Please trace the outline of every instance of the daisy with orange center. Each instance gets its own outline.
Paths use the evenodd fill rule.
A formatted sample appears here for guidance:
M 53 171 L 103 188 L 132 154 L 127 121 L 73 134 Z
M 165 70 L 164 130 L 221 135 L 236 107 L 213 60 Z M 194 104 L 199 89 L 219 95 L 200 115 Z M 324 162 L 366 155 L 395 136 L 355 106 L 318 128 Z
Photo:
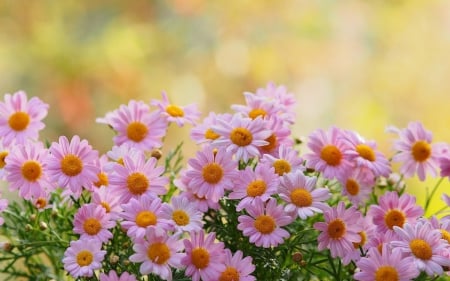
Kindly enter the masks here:
M 221 136 L 211 128 L 218 123 L 217 120 L 222 119 L 227 122 L 232 119 L 232 115 L 228 113 L 222 114 L 218 114 L 214 112 L 210 112 L 207 117 L 203 119 L 202 123 L 196 125 L 192 128 L 190 133 L 191 139 L 195 141 L 198 144 L 207 144 L 212 142 Z
M 162 115 L 166 117 L 169 123 L 174 122 L 180 127 L 183 127 L 185 123 L 189 123 L 195 125 L 201 114 L 197 108 L 197 104 L 192 104 L 184 106 L 181 106 L 170 103 L 169 99 L 166 93 L 164 91 L 162 94 L 162 100 L 152 100 L 150 105 L 156 106 L 160 110 Z
M 100 206 L 96 204 L 90 203 L 84 205 L 80 207 L 74 217 L 74 225 L 73 232 L 81 235 L 80 239 L 95 239 L 103 243 L 106 242 L 113 237 L 112 233 L 108 230 L 115 226 L 115 222 L 111 219 L 109 214 Z
M 130 274 L 127 272 L 122 272 L 120 275 L 120 277 L 118 276 L 115 270 L 111 270 L 107 273 L 109 274 L 101 273 L 100 272 L 99 281 L 137 281 L 137 280 L 135 276 L 136 275 Z
M 222 271 L 219 277 L 218 281 L 240 281 L 238 280 L 247 281 L 254 281 L 257 279 L 250 274 L 255 271 L 255 265 L 252 264 L 252 257 L 248 256 L 243 259 L 243 254 L 241 250 L 236 251 L 234 255 L 232 253 L 229 249 L 225 249 L 225 258 L 224 263 L 226 267 L 224 271 Z
M 110 187 L 102 186 L 101 187 L 93 190 L 91 194 L 92 198 L 92 203 L 102 206 L 105 210 L 110 216 L 112 220 L 117 220 L 122 210 L 120 198 L 116 193 L 116 190 Z
M 261 159 L 258 165 L 264 166 L 273 167 L 276 175 L 280 177 L 293 171 L 305 171 L 306 167 L 303 164 L 303 159 L 299 156 L 299 152 L 293 146 L 280 145 L 276 153 L 272 155 L 268 154 L 264 154 Z
M 357 206 L 365 205 L 371 194 L 375 185 L 375 179 L 371 171 L 366 167 L 356 167 L 349 173 L 338 177 L 339 182 L 341 183 L 342 189 L 341 193 L 349 199 L 351 203 Z
M 79 240 L 70 242 L 70 247 L 68 247 L 64 254 L 62 261 L 64 265 L 64 269 L 74 278 L 83 277 L 91 277 L 94 275 L 94 271 L 100 269 L 102 266 L 102 262 L 106 254 L 106 250 L 101 250 L 102 246 L 102 242 L 98 240 L 94 239 L 81 239 Z
M 202 229 L 203 225 L 202 216 L 203 218 L 203 213 L 196 208 L 196 204 L 191 201 L 189 201 L 187 197 L 183 196 L 175 196 L 171 198 L 171 204 L 163 204 L 162 209 L 161 217 L 167 220 L 172 221 L 176 231 L 187 232 L 194 231 L 198 231 Z

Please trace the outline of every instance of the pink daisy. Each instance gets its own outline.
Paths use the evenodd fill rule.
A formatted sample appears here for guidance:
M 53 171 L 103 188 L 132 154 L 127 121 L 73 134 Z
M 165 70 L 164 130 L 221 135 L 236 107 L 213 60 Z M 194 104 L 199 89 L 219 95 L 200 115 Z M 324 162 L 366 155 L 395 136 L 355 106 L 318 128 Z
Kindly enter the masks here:
M 29 139 L 38 140 L 39 131 L 43 129 L 46 125 L 41 121 L 46 117 L 48 110 L 48 104 L 44 103 L 37 97 L 33 97 L 28 101 L 26 93 L 22 91 L 18 91 L 12 95 L 8 94 L 4 94 L 4 102 L 0 102 L 0 134 L 3 138 L 4 145 L 8 145 L 14 142 L 14 143 L 23 144 Z
M 439 158 L 440 176 L 443 177 L 448 177 L 450 180 L 450 155 L 446 155 Z
M 92 198 L 92 203 L 102 206 L 105 210 L 107 214 L 109 214 L 112 220 L 117 220 L 119 217 L 119 215 L 122 211 L 121 202 L 120 198 L 116 193 L 111 187 L 101 186 L 100 188 L 94 189 L 91 194 Z
M 237 162 L 232 159 L 232 153 L 225 150 L 224 148 L 214 149 L 211 146 L 207 145 L 200 151 L 196 153 L 196 157 L 188 160 L 189 168 L 186 173 L 186 177 L 190 179 L 187 186 L 190 191 L 201 197 L 205 197 L 210 200 L 217 202 L 223 197 L 225 189 L 231 189 L 234 185 L 233 181 L 237 175 Z
M 70 242 L 70 246 L 65 252 L 62 261 L 64 265 L 64 269 L 74 278 L 83 277 L 92 277 L 94 273 L 94 270 L 100 269 L 102 267 L 101 263 L 103 260 L 106 253 L 106 250 L 101 250 L 102 244 L 101 242 L 95 239 L 91 239 L 85 240 L 81 239 L 79 240 Z
M 90 203 L 84 205 L 80 207 L 74 217 L 74 225 L 73 232 L 81 235 L 80 239 L 84 240 L 89 239 L 94 239 L 99 241 L 103 243 L 106 242 L 113 237 L 112 233 L 108 230 L 115 226 L 115 222 L 110 219 L 110 215 L 106 213 L 105 209 L 100 206 L 95 204 Z
M 54 185 L 49 180 L 47 176 L 47 165 L 46 161 L 48 156 L 48 150 L 44 148 L 43 144 L 40 142 L 29 141 L 24 144 L 15 146 L 8 155 L 7 162 L 5 169 L 7 173 L 6 179 L 9 183 L 10 190 L 19 190 L 19 195 L 26 199 L 36 198 L 45 192 L 54 189 Z
M 232 119 L 232 115 L 228 113 L 222 114 L 217 114 L 214 112 L 210 112 L 206 118 L 204 118 L 202 123 L 198 124 L 194 127 L 191 130 L 190 136 L 197 144 L 210 143 L 221 136 L 214 131 L 213 131 L 212 127 L 218 123 L 217 120 L 220 119 L 224 120 L 226 123 Z
M 235 182 L 235 187 L 232 192 L 227 196 L 231 199 L 241 199 L 236 207 L 236 211 L 240 211 L 249 205 L 251 205 L 256 198 L 260 198 L 264 202 L 268 200 L 271 196 L 277 192 L 277 187 L 279 183 L 278 176 L 272 171 L 275 169 L 257 165 L 255 169 L 248 167 L 244 170 L 240 170 L 237 178 Z
M 130 274 L 127 272 L 122 272 L 119 278 L 115 270 L 110 270 L 108 274 L 102 273 L 100 274 L 99 279 L 101 281 L 137 281 L 136 277 L 132 274 Z
M 346 156 L 345 152 L 348 148 L 343 141 L 344 132 L 333 126 L 328 132 L 318 129 L 310 135 L 308 145 L 312 152 L 303 156 L 306 160 L 306 166 L 320 172 L 322 172 L 324 177 L 329 179 L 333 179 L 348 173 L 352 168 L 352 163 Z
M 89 190 L 94 190 L 104 186 L 106 187 L 109 186 L 109 176 L 110 170 L 109 172 L 105 170 L 105 166 L 109 163 L 108 158 L 106 155 L 101 155 L 98 159 L 98 160 L 96 164 L 99 168 L 99 171 L 97 175 L 97 179 L 93 182 Z
M 266 119 L 266 123 L 267 129 L 271 130 L 271 135 L 264 140 L 268 142 L 268 144 L 260 147 L 259 148 L 262 155 L 266 154 L 270 154 L 278 157 L 279 147 L 282 145 L 290 147 L 294 144 L 293 140 L 290 138 L 291 132 L 289 128 L 284 124 L 280 118 L 276 117 L 270 117 L 272 118 Z
M 369 248 L 368 242 L 375 234 L 375 226 L 373 225 L 370 217 L 367 216 L 362 218 L 361 223 L 363 229 L 358 233 L 361 237 L 361 241 L 357 243 L 353 243 L 353 250 L 345 253 L 344 257 L 342 257 L 342 263 L 347 266 L 351 261 L 355 262 L 361 259 L 361 255 L 365 255 L 370 247 Z
M 135 254 L 131 255 L 129 259 L 133 262 L 142 263 L 140 266 L 140 273 L 144 275 L 152 273 L 159 276 L 164 280 L 172 281 L 172 268 L 182 268 L 181 260 L 185 256 L 184 253 L 180 253 L 183 249 L 183 244 L 181 240 L 179 240 L 179 235 L 168 235 L 167 232 L 156 228 L 147 228 L 145 236 L 146 239 L 140 238 L 135 241 L 133 247 Z
M 359 167 L 354 169 L 349 173 L 342 176 L 338 177 L 338 179 L 342 186 L 342 195 L 346 196 L 350 201 L 354 205 L 358 206 L 364 205 L 369 198 L 375 184 L 375 180 L 372 173 L 368 168 L 364 167 Z
M 274 172 L 280 177 L 295 170 L 304 171 L 307 169 L 303 165 L 303 159 L 299 155 L 298 151 L 291 146 L 280 145 L 276 154 L 274 155 L 264 154 L 260 160 L 259 165 L 269 166 L 274 168 Z
M 119 164 L 122 165 L 124 164 L 123 160 L 124 156 L 136 157 L 136 155 L 142 153 L 138 148 L 132 147 L 129 144 L 125 143 L 119 146 L 113 146 L 111 150 L 106 153 L 107 156 L 110 161 L 109 161 L 103 165 L 104 169 L 107 173 L 111 173 L 115 170 L 115 165 Z
M 398 153 L 393 156 L 392 161 L 402 163 L 399 171 L 407 177 L 412 177 L 416 172 L 420 180 L 425 180 L 427 172 L 433 176 L 437 176 L 437 172 L 439 165 L 439 158 L 441 155 L 439 145 L 432 144 L 432 133 L 424 128 L 420 122 L 410 122 L 407 128 L 401 130 L 393 127 L 391 127 L 387 130 L 398 134 L 399 139 L 394 142 L 393 147 Z
M 216 121 L 219 123 L 212 127 L 213 131 L 218 133 L 221 137 L 211 142 L 215 146 L 225 147 L 227 151 L 235 154 L 237 159 L 246 162 L 251 158 L 260 156 L 259 147 L 269 144 L 265 140 L 270 136 L 272 132 L 266 129 L 264 120 L 261 118 L 252 119 L 247 117 L 243 117 L 236 113 L 228 123 L 220 119 Z
M 84 186 L 86 188 L 91 186 L 98 178 L 99 168 L 96 164 L 98 160 L 98 151 L 92 149 L 92 148 L 85 139 L 81 141 L 78 135 L 74 135 L 69 144 L 67 137 L 63 136 L 59 137 L 59 142 L 53 142 L 50 147 L 50 154 L 47 159 L 48 175 L 51 181 L 56 182 L 61 188 L 69 188 L 73 196 L 79 197 Z
M 121 202 L 124 203 L 128 202 L 132 198 L 137 198 L 143 194 L 163 195 L 167 193 L 166 186 L 170 180 L 162 175 L 164 171 L 164 167 L 160 166 L 156 166 L 158 161 L 152 157 L 145 161 L 145 156 L 143 152 L 141 152 L 133 156 L 125 155 L 123 159 L 124 165 L 116 165 L 114 173 L 110 175 L 109 182 L 111 188 L 116 190 L 116 194 L 121 198 Z
M 225 255 L 223 242 L 216 242 L 216 237 L 214 232 L 210 233 L 205 237 L 205 234 L 203 230 L 196 232 L 190 232 L 190 239 L 183 239 L 186 255 L 180 262 L 186 267 L 185 272 L 186 277 L 191 277 L 193 281 L 215 281 L 219 280 L 219 275 L 227 268 L 224 264 Z
M 360 212 L 353 206 L 348 209 L 345 208 L 344 202 L 340 201 L 336 207 L 330 207 L 324 211 L 324 216 L 325 222 L 318 222 L 314 223 L 313 227 L 321 232 L 318 237 L 318 247 L 319 251 L 329 248 L 332 257 L 339 257 L 343 258 L 346 254 L 354 249 L 354 243 L 361 243 L 361 237 L 359 233 L 363 230 L 361 222 L 362 216 Z
M 4 169 L 6 165 L 6 159 L 9 154 L 10 150 L 7 146 L 3 144 L 3 140 L 1 138 L 0 140 L 0 180 L 4 180 L 6 177 L 6 170 Z
M 430 276 L 443 274 L 443 266 L 450 266 L 450 259 L 442 255 L 443 250 L 448 249 L 449 245 L 447 241 L 442 239 L 442 235 L 440 231 L 436 229 L 433 229 L 430 223 L 425 221 L 419 221 L 413 225 L 407 223 L 401 228 L 397 226 L 394 226 L 394 230 L 399 238 L 398 241 L 393 241 L 389 244 L 402 251 L 404 255 L 403 259 L 410 265 L 414 264 L 419 271 L 425 271 Z
M 52 193 L 43 191 L 39 196 L 38 196 L 32 199 L 32 203 L 36 208 L 39 211 L 37 212 L 41 212 L 47 209 L 53 209 L 53 204 L 51 204 L 51 201 Z
M 133 198 L 127 203 L 122 205 L 123 211 L 121 214 L 122 219 L 121 226 L 126 230 L 128 236 L 134 239 L 138 238 L 139 239 L 145 237 L 146 229 L 150 227 L 158 227 L 167 231 L 172 229 L 173 227 L 170 221 L 163 218 L 161 213 L 163 212 L 161 199 L 151 194 L 143 194 L 139 199 Z
M 271 117 L 276 117 L 280 109 L 280 105 L 274 102 L 270 99 L 266 97 L 262 96 L 258 96 L 254 94 L 249 92 L 245 92 L 244 95 L 246 103 L 245 105 L 235 104 L 231 106 L 232 110 L 240 113 L 252 119 L 256 119 L 259 115 L 263 119 L 267 119 Z
M 177 230 L 183 232 L 198 231 L 202 229 L 203 225 L 202 216 L 203 218 L 203 213 L 198 210 L 195 204 L 186 197 L 182 196 L 171 197 L 171 204 L 163 204 L 162 210 L 161 217 L 172 222 L 176 229 Z
M 143 150 L 149 150 L 163 146 L 162 145 L 162 139 L 165 135 L 167 130 L 167 121 L 158 110 L 153 112 L 150 111 L 150 106 L 141 101 L 130 100 L 128 105 L 122 105 L 116 110 L 112 112 L 108 112 L 104 118 L 98 118 L 97 122 L 109 125 L 117 134 L 113 139 L 115 144 L 119 146 L 125 143 L 133 147 Z
M 234 255 L 232 253 L 229 249 L 225 249 L 225 258 L 224 263 L 226 267 L 224 271 L 222 271 L 218 280 L 221 281 L 253 281 L 257 279 L 250 274 L 255 271 L 255 267 L 252 263 L 252 257 L 248 256 L 243 259 L 243 254 L 241 250 L 236 251 Z
M 367 213 L 373 218 L 373 222 L 376 226 L 378 232 L 384 233 L 389 231 L 393 231 L 394 226 L 402 227 L 406 222 L 413 224 L 419 217 L 423 215 L 424 211 L 422 207 L 416 205 L 416 200 L 414 196 L 408 194 L 404 194 L 399 197 L 396 192 L 386 192 L 385 194 L 379 197 L 378 205 L 371 205 Z
M 249 215 L 242 215 L 238 217 L 239 224 L 237 228 L 243 232 L 244 236 L 249 237 L 249 241 L 257 246 L 266 248 L 282 244 L 284 239 L 290 236 L 289 232 L 282 228 L 292 222 L 293 218 L 283 211 L 283 206 L 279 205 L 278 206 L 275 198 L 271 198 L 265 203 L 260 198 L 256 198 L 253 203 L 246 208 L 246 210 Z
M 285 211 L 289 213 L 295 212 L 297 216 L 304 220 L 316 213 L 320 213 L 329 206 L 325 201 L 331 197 L 330 191 L 326 188 L 321 187 L 316 189 L 316 184 L 317 178 L 305 176 L 302 171 L 296 171 L 283 176 L 280 180 L 279 192 L 280 198 L 286 202 Z
M 207 212 L 209 208 L 210 209 L 215 210 L 219 210 L 220 206 L 219 202 L 208 199 L 205 196 L 201 197 L 191 191 L 191 190 L 187 189 L 186 191 L 181 192 L 179 196 L 187 198 L 188 201 L 195 206 L 196 209 L 203 213 Z
M 356 280 L 366 281 L 368 280 L 383 281 L 388 280 L 409 281 L 416 277 L 419 273 L 416 268 L 410 266 L 410 262 L 404 259 L 403 258 L 402 253 L 400 249 L 390 249 L 387 245 L 383 245 L 383 249 L 381 252 L 373 248 L 369 250 L 367 257 L 362 257 L 357 263 L 357 267 L 361 270 L 353 275 Z
M 181 128 L 185 123 L 189 123 L 194 125 L 199 118 L 201 114 L 198 110 L 196 104 L 192 104 L 185 106 L 180 106 L 170 103 L 170 102 L 166 93 L 162 91 L 162 101 L 158 100 L 152 100 L 151 105 L 157 106 L 161 112 L 162 115 L 166 117 L 168 122 L 175 122 Z

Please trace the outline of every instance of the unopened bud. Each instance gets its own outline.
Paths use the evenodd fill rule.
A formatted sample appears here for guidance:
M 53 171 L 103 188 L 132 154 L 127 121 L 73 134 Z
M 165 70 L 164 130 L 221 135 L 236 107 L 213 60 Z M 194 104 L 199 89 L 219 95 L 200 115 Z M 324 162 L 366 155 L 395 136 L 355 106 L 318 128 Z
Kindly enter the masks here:
M 40 223 L 39 221 L 39 227 L 41 230 L 45 230 L 49 227 L 48 226 L 45 222 L 41 221 Z
M 151 152 L 151 157 L 153 157 L 157 159 L 158 161 L 162 156 L 162 151 L 159 149 L 153 149 Z
M 301 252 L 295 252 L 294 254 L 293 252 L 292 259 L 293 261 L 297 263 L 299 263 L 303 260 L 303 256 Z
M 26 224 L 25 227 L 25 231 L 31 231 L 33 229 L 32 225 L 28 224 Z
M 13 248 L 12 244 L 9 242 L 0 242 L 0 246 L 2 250 L 6 252 L 10 252 Z
M 57 209 L 53 209 L 51 213 L 51 215 L 53 218 L 57 217 L 58 214 L 58 210 Z
M 126 266 L 128 266 L 131 262 L 128 260 L 124 260 L 123 264 Z
M 36 219 L 37 218 L 36 214 L 31 214 L 29 217 L 30 222 L 34 222 Z
M 118 263 L 119 259 L 119 256 L 112 254 L 111 253 L 109 260 L 111 265 L 112 263 L 113 265 Z

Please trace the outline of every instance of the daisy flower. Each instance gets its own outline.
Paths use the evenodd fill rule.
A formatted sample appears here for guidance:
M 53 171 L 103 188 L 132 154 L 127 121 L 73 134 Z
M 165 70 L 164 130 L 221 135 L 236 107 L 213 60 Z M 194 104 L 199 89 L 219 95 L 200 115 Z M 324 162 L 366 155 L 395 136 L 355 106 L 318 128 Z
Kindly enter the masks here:
M 175 122 L 181 128 L 185 123 L 189 123 L 194 125 L 199 118 L 201 114 L 197 108 L 197 104 L 192 104 L 185 106 L 180 106 L 170 103 L 169 99 L 166 93 L 162 91 L 162 101 L 156 100 L 151 101 L 151 105 L 158 107 L 162 115 L 166 117 L 168 122 Z
M 326 132 L 320 129 L 313 132 L 309 137 L 308 147 L 311 149 L 312 153 L 307 153 L 304 157 L 306 160 L 306 166 L 320 172 L 322 172 L 324 177 L 328 179 L 333 179 L 348 173 L 352 168 L 352 162 L 347 157 L 345 153 L 347 147 L 342 140 L 344 132 L 334 126 L 328 131 Z
M 91 187 L 90 190 L 94 190 L 99 188 L 103 186 L 107 187 L 109 184 L 109 177 L 108 173 L 105 169 L 104 167 L 109 163 L 108 158 L 106 155 L 101 155 L 98 159 L 97 163 L 96 163 L 99 168 L 99 171 L 97 175 L 97 180 L 93 182 Z
M 292 222 L 293 218 L 284 212 L 283 207 L 284 206 L 278 205 L 275 198 L 271 198 L 265 203 L 260 198 L 256 198 L 251 205 L 247 206 L 246 210 L 249 215 L 242 215 L 238 217 L 239 225 L 236 227 L 243 232 L 243 235 L 249 237 L 249 241 L 257 246 L 266 248 L 282 244 L 284 239 L 290 236 L 289 232 L 282 228 L 281 227 L 285 226 Z
M 126 204 L 122 204 L 123 212 L 120 214 L 123 219 L 121 226 L 126 230 L 128 236 L 134 239 L 138 238 L 139 239 L 145 237 L 146 229 L 150 227 L 158 227 L 167 231 L 172 229 L 172 225 L 170 221 L 162 218 L 162 202 L 160 198 L 150 194 L 143 194 L 139 199 L 133 198 Z
M 70 189 L 74 197 L 79 197 L 83 187 L 88 188 L 98 179 L 99 168 L 96 164 L 98 160 L 98 151 L 92 149 L 86 140 L 80 140 L 79 136 L 75 135 L 69 143 L 67 137 L 63 136 L 59 137 L 59 142 L 53 142 L 49 148 L 50 154 L 47 159 L 48 175 L 51 181 L 56 182 L 60 187 Z
M 167 220 L 172 221 L 176 229 L 183 232 L 198 231 L 202 229 L 203 225 L 202 216 L 203 218 L 203 213 L 198 210 L 194 204 L 185 197 L 176 196 L 171 198 L 171 204 L 163 204 L 162 210 L 161 217 Z
M 109 182 L 111 188 L 115 190 L 117 195 L 121 198 L 121 202 L 124 203 L 128 202 L 132 198 L 137 198 L 145 194 L 163 195 L 167 193 L 166 186 L 170 180 L 162 175 L 164 171 L 164 167 L 160 166 L 156 166 L 157 162 L 155 158 L 151 157 L 146 161 L 143 151 L 133 156 L 125 155 L 123 159 L 124 165 L 116 165 L 114 173 L 110 175 Z
M 269 144 L 265 140 L 270 136 L 272 132 L 266 129 L 265 121 L 261 118 L 252 119 L 247 117 L 243 117 L 236 113 L 229 122 L 220 119 L 216 121 L 219 123 L 212 127 L 213 131 L 218 133 L 221 137 L 212 142 L 213 146 L 225 147 L 227 151 L 235 154 L 237 159 L 247 162 L 251 158 L 260 156 L 259 147 Z
M 105 210 L 107 214 L 109 214 L 112 220 L 117 220 L 119 217 L 119 215 L 122 211 L 120 197 L 116 194 L 115 190 L 110 187 L 102 186 L 100 188 L 94 189 L 91 194 L 92 198 L 92 203 L 102 206 Z
M 266 123 L 267 129 L 271 130 L 271 135 L 264 140 L 268 142 L 268 144 L 260 147 L 259 148 L 262 155 L 266 154 L 270 154 L 278 157 L 279 147 L 282 145 L 290 147 L 292 146 L 294 142 L 290 137 L 291 136 L 291 132 L 289 128 L 287 128 L 280 118 L 276 117 L 272 117 L 267 119 L 266 118 Z
M 207 117 L 204 118 L 202 123 L 196 125 L 192 128 L 190 133 L 191 139 L 195 141 L 198 144 L 206 143 L 210 143 L 221 136 L 211 128 L 218 123 L 217 120 L 220 119 L 225 120 L 223 121 L 228 122 L 232 119 L 232 115 L 228 113 L 222 114 L 218 114 L 214 112 L 210 112 Z
M 346 196 L 350 201 L 353 204 L 357 206 L 360 205 L 364 205 L 369 198 L 375 184 L 375 180 L 372 174 L 372 172 L 365 167 L 359 167 L 354 169 L 348 174 L 337 177 L 342 186 L 342 195 Z
M 344 257 L 342 257 L 342 263 L 347 266 L 351 261 L 355 262 L 360 260 L 362 254 L 367 252 L 369 248 L 368 242 L 374 235 L 375 231 L 375 227 L 372 223 L 370 217 L 367 216 L 362 218 L 361 223 L 363 229 L 359 233 L 361 240 L 357 243 L 353 243 L 353 250 L 345 253 Z
M 12 143 L 23 144 L 29 139 L 38 140 L 39 135 L 39 131 L 43 129 L 46 125 L 41 121 L 46 117 L 48 110 L 48 105 L 35 96 L 28 100 L 26 93 L 22 91 L 18 91 L 12 95 L 8 94 L 4 94 L 4 102 L 0 102 L 0 134 L 3 138 L 4 145 L 8 145 Z
M 400 172 L 406 177 L 412 177 L 416 172 L 420 180 L 425 180 L 427 173 L 435 177 L 439 166 L 439 158 L 441 154 L 439 149 L 439 145 L 432 144 L 432 133 L 424 128 L 420 122 L 410 122 L 406 128 L 401 130 L 394 127 L 389 127 L 388 131 L 398 133 L 399 139 L 393 143 L 393 147 L 398 153 L 393 156 L 392 161 L 401 163 Z
M 161 114 L 159 110 L 151 112 L 149 105 L 148 105 L 141 101 L 130 100 L 128 105 L 122 105 L 115 111 L 107 113 L 104 118 L 98 118 L 97 122 L 109 125 L 117 134 L 113 139 L 115 145 L 119 146 L 125 143 L 133 147 L 143 150 L 149 150 L 163 146 L 162 145 L 162 139 L 166 133 L 168 124 L 166 119 Z
M 305 176 L 302 171 L 296 171 L 283 176 L 280 180 L 280 184 L 278 191 L 280 198 L 286 202 L 285 211 L 289 213 L 295 212 L 295 214 L 303 220 L 311 216 L 315 213 L 321 213 L 329 205 L 325 201 L 330 198 L 331 194 L 327 188 L 316 188 L 317 178 Z
M 205 197 L 210 200 L 217 202 L 223 197 L 225 189 L 231 189 L 234 185 L 233 181 L 237 175 L 237 162 L 232 159 L 232 153 L 225 150 L 224 148 L 214 149 L 211 146 L 207 145 L 200 151 L 196 153 L 196 157 L 188 160 L 189 167 L 186 173 L 186 177 L 190 179 L 187 186 L 190 190 L 200 197 Z
M 4 169 L 6 170 L 7 174 L 6 179 L 9 183 L 10 190 L 19 190 L 19 195 L 26 199 L 36 198 L 46 191 L 54 188 L 54 186 L 49 180 L 47 176 L 47 165 L 46 161 L 48 156 L 48 150 L 44 148 L 43 144 L 40 142 L 29 141 L 22 145 L 18 145 L 13 148 L 8 156 L 7 163 Z
M 440 156 L 439 160 L 440 176 L 443 177 L 448 177 L 450 180 L 450 155 Z M 1 169 L 0 172 L 1 174 Z
M 262 96 L 258 96 L 252 93 L 248 92 L 244 92 L 245 101 L 246 103 L 245 105 L 235 104 L 231 106 L 231 109 L 248 117 L 252 119 L 255 119 L 260 116 L 263 120 L 264 119 L 277 116 L 278 112 L 280 111 L 279 104 L 275 103 L 266 97 Z
M 354 243 L 361 243 L 361 237 L 359 233 L 363 230 L 361 223 L 362 217 L 361 213 L 353 206 L 348 209 L 345 208 L 344 202 L 340 201 L 336 207 L 330 207 L 324 211 L 324 216 L 325 222 L 318 222 L 314 223 L 313 227 L 321 232 L 318 237 L 318 247 L 319 251 L 329 248 L 332 258 L 339 257 L 343 258 L 346 254 L 354 249 Z
M 225 249 L 225 258 L 224 263 L 226 267 L 224 271 L 222 271 L 218 280 L 221 281 L 253 281 L 257 279 L 250 274 L 255 271 L 255 267 L 252 263 L 252 257 L 248 256 L 243 259 L 243 254 L 241 250 L 236 251 L 234 255 L 232 253 L 229 249 Z
M 303 159 L 298 155 L 298 151 L 291 146 L 280 145 L 276 154 L 277 155 L 264 154 L 260 160 L 259 165 L 269 166 L 274 168 L 274 172 L 280 177 L 295 170 L 304 171 L 307 169 L 303 165 Z
M 102 281 L 137 281 L 136 277 L 132 274 L 130 274 L 127 272 L 122 272 L 119 278 L 115 270 L 110 270 L 108 274 L 108 275 L 105 273 L 101 273 L 99 277 L 99 280 Z
M 81 206 L 78 210 L 74 217 L 74 225 L 73 232 L 81 235 L 80 239 L 86 240 L 87 239 L 94 239 L 99 241 L 103 243 L 106 242 L 113 237 L 112 233 L 108 230 L 115 226 L 115 222 L 110 219 L 110 215 L 106 213 L 105 209 L 100 206 L 95 204 L 90 203 Z
M 53 208 L 53 204 L 51 204 L 51 193 L 43 191 L 40 195 L 32 199 L 32 203 L 36 208 L 39 212 L 44 211 L 44 210 Z
M 142 151 L 125 143 L 119 146 L 114 145 L 111 149 L 110 151 L 106 152 L 107 158 L 108 156 L 109 161 L 103 165 L 103 167 L 106 172 L 111 174 L 114 170 L 116 165 L 118 164 L 122 165 L 124 164 L 123 160 L 124 156 L 128 155 L 131 157 L 136 157 L 136 155 L 142 153 Z
M 369 249 L 368 256 L 360 259 L 356 264 L 360 271 L 355 273 L 353 277 L 357 280 L 365 281 L 368 280 L 383 281 L 388 280 L 409 281 L 416 277 L 419 273 L 416 268 L 410 266 L 410 262 L 403 258 L 401 250 L 396 248 L 390 249 L 387 245 L 383 245 L 383 248 L 381 252 L 373 248 Z
M 186 266 L 185 273 L 186 277 L 191 277 L 193 281 L 218 281 L 220 275 L 226 268 L 224 263 L 225 255 L 223 242 L 216 242 L 216 236 L 213 231 L 205 236 L 204 230 L 190 232 L 190 238 L 183 240 L 186 254 L 181 261 L 182 265 Z
M 79 240 L 70 242 L 70 245 L 65 252 L 62 261 L 64 265 L 64 269 L 74 278 L 83 277 L 92 277 L 94 273 L 94 270 L 100 269 L 102 266 L 101 264 L 107 251 L 101 250 L 102 244 L 101 242 L 95 239 L 91 239 L 85 240 L 81 239 Z
M 442 255 L 443 250 L 448 249 L 449 245 L 447 241 L 442 239 L 442 235 L 440 231 L 436 229 L 433 229 L 430 223 L 425 221 L 419 221 L 413 225 L 407 223 L 401 228 L 397 226 L 394 226 L 394 230 L 399 238 L 398 241 L 392 241 L 390 245 L 401 250 L 404 254 L 403 259 L 409 263 L 409 265 L 414 264 L 419 271 L 425 271 L 430 276 L 443 274 L 443 266 L 450 266 L 450 259 Z
M 406 222 L 413 224 L 419 217 L 423 215 L 424 211 L 422 207 L 416 205 L 416 200 L 414 196 L 408 194 L 404 194 L 399 197 L 396 192 L 386 192 L 385 194 L 379 197 L 378 205 L 371 205 L 367 213 L 373 218 L 373 222 L 376 226 L 378 232 L 384 233 L 388 231 L 393 231 L 394 226 L 402 227 Z
M 143 264 L 140 265 L 140 274 L 147 275 L 151 273 L 157 275 L 164 280 L 172 281 L 172 268 L 182 268 L 181 261 L 184 256 L 184 253 L 180 253 L 183 249 L 183 242 L 179 239 L 179 235 L 168 235 L 166 231 L 161 231 L 156 228 L 147 228 L 145 235 L 146 240 L 142 238 L 136 239 L 133 246 L 134 254 L 129 257 L 130 261 Z
M 10 151 L 10 148 L 9 148 L 3 144 L 3 140 L 1 138 L 0 141 L 0 180 L 4 180 L 6 176 L 6 172 L 4 168 L 5 168 L 6 164 L 6 159 Z

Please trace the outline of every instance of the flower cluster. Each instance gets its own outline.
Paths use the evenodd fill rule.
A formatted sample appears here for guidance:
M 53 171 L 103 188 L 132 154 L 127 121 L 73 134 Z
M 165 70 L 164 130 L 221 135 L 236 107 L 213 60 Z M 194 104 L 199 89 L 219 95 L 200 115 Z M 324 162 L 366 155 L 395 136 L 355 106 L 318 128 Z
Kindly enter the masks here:
M 116 133 L 110 150 L 102 155 L 80 136 L 62 137 L 53 142 L 39 140 L 39 131 L 45 127 L 43 122 L 49 106 L 36 97 L 29 99 L 25 93 L 6 94 L 0 106 L 0 177 L 21 200 L 17 203 L 0 198 L 0 234 L 7 238 L 1 245 L 0 271 L 11 276 L 40 280 L 73 278 L 79 280 L 124 281 L 147 280 L 242 281 L 265 280 L 414 280 L 435 280 L 450 273 L 450 216 L 444 213 L 450 205 L 450 196 L 443 194 L 444 209 L 426 218 L 425 213 L 440 183 L 450 176 L 450 144 L 433 142 L 432 135 L 420 122 L 413 122 L 403 129 L 391 127 L 387 130 L 395 134 L 392 157 L 386 157 L 372 140 L 367 140 L 356 132 L 335 127 L 315 130 L 306 140 L 306 153 L 299 152 L 303 142 L 291 135 L 291 127 L 295 121 L 296 101 L 285 87 L 270 83 L 254 93 L 244 92 L 245 103 L 232 105 L 230 113 L 210 113 L 203 120 L 195 104 L 184 106 L 172 104 L 165 92 L 161 99 L 147 102 L 133 100 L 97 119 L 98 123 L 107 125 Z M 198 146 L 198 151 L 182 165 L 182 144 L 171 150 L 164 147 L 165 136 L 172 122 L 179 127 L 192 125 L 190 137 Z M 428 177 L 441 177 L 423 206 L 417 205 L 415 197 L 405 192 L 404 180 L 417 175 L 422 182 Z M 398 163 L 399 171 L 394 172 L 393 163 Z M 20 269 L 21 262 L 27 269 Z

